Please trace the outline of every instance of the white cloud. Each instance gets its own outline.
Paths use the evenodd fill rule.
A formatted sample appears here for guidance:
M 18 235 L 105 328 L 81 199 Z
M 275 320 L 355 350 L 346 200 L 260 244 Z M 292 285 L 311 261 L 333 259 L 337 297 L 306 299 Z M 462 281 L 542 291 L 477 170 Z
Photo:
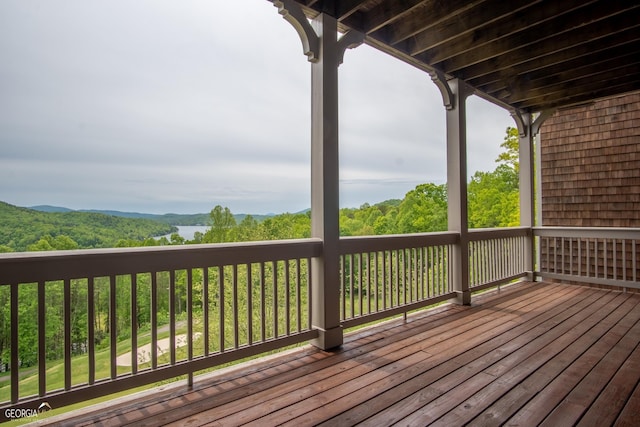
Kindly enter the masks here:
M 236 212 L 264 213 L 302 210 L 310 205 L 310 69 L 296 32 L 267 0 L 219 1 L 192 0 L 179 2 L 153 0 L 93 2 L 66 0 L 51 2 L 4 0 L 0 8 L 0 200 L 20 205 L 51 204 L 73 207 L 166 212 L 206 212 L 219 203 Z M 340 70 L 341 205 L 354 206 L 400 197 L 420 182 L 445 180 L 444 110 L 440 96 L 426 74 L 363 45 L 347 52 Z M 506 126 L 513 124 L 505 111 L 469 100 L 469 170 L 492 170 Z

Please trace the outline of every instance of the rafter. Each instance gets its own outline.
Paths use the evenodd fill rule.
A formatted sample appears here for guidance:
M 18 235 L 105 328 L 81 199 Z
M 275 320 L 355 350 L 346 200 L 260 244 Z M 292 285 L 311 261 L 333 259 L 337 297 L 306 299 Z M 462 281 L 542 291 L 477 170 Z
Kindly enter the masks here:
M 579 72 L 580 67 L 601 63 L 608 62 L 616 58 L 623 57 L 629 53 L 640 49 L 640 40 L 629 41 L 627 37 L 622 34 L 616 34 L 601 40 L 597 40 L 572 49 L 573 57 L 567 59 L 566 52 L 561 52 L 519 64 L 508 69 L 500 69 L 473 79 L 467 80 L 476 87 L 489 90 L 490 89 L 494 92 L 510 84 L 516 84 L 521 75 L 531 80 L 542 78 L 560 72 L 567 72 L 573 75 Z
M 499 70 L 510 70 L 526 62 L 538 64 L 533 69 L 568 61 L 581 54 L 587 54 L 591 49 L 611 43 L 616 45 L 630 40 L 629 33 L 637 34 L 640 27 L 637 13 L 633 14 L 620 14 L 617 19 L 612 18 L 604 22 L 599 22 L 575 29 L 560 36 L 546 39 L 547 43 L 531 44 L 525 48 L 503 53 L 499 56 L 492 53 L 487 53 L 487 58 L 481 61 L 476 61 L 462 70 L 460 65 L 452 64 L 452 68 L 443 63 L 445 71 L 452 72 L 456 69 L 461 70 L 458 74 L 466 80 L 474 79 Z M 582 35 L 587 31 L 593 36 L 586 40 Z M 599 39 L 612 38 L 607 42 Z
M 389 25 L 404 18 L 418 8 L 421 7 L 425 0 L 403 0 L 405 1 L 382 2 L 368 11 L 363 13 L 364 16 L 362 20 L 364 26 L 363 30 L 368 34 L 376 31 L 387 25 Z
M 525 102 L 533 98 L 551 95 L 561 93 L 566 93 L 567 86 L 571 86 L 571 91 L 576 92 L 580 91 L 585 92 L 595 91 L 602 81 L 606 81 L 610 84 L 614 85 L 618 82 L 629 82 L 630 76 L 637 75 L 640 71 L 640 64 L 636 63 L 613 69 L 606 68 L 601 70 L 601 72 L 579 78 L 542 87 L 537 87 L 526 90 L 515 90 L 505 96 L 500 96 L 504 99 L 506 99 L 513 104 L 517 104 Z
M 337 10 L 336 11 L 336 18 L 341 21 L 350 16 L 359 10 L 368 0 L 340 0 L 336 5 Z
M 425 52 L 427 61 L 448 73 L 457 71 L 484 62 L 487 58 L 500 57 L 512 64 L 516 64 L 557 52 L 570 49 L 584 42 L 584 32 L 588 32 L 592 38 L 602 37 L 640 24 L 633 15 L 625 12 L 638 7 L 630 3 L 627 7 L 616 10 L 614 14 L 605 17 L 593 16 L 591 20 L 578 13 L 572 15 L 575 20 L 568 22 L 558 19 L 542 23 L 529 31 L 520 32 L 512 36 L 496 40 L 478 49 L 463 53 L 442 61 Z M 539 43 L 542 39 L 546 43 Z
M 575 91 L 575 87 L 591 85 L 595 82 L 608 81 L 628 78 L 640 72 L 640 62 L 638 62 L 638 55 L 634 57 L 629 57 L 627 62 L 619 63 L 615 66 L 611 64 L 598 64 L 592 67 L 589 67 L 589 71 L 583 71 L 578 74 L 567 72 L 565 77 L 549 77 L 542 80 L 533 81 L 526 79 L 521 79 L 517 85 L 512 86 L 493 92 L 485 90 L 489 94 L 506 100 L 510 103 L 517 103 L 535 97 L 551 94 L 565 89 L 567 85 L 572 85 Z
M 463 21 L 446 22 L 433 28 L 431 31 L 422 33 L 413 38 L 411 55 L 416 55 L 425 52 L 433 63 L 437 63 L 454 56 L 463 54 L 472 50 L 477 50 L 496 41 L 510 37 L 517 41 L 521 39 L 517 35 L 532 31 L 544 37 L 549 34 L 549 27 L 564 25 L 569 26 L 571 22 L 580 20 L 585 7 L 589 2 L 577 0 L 568 0 L 547 5 L 542 4 L 542 0 L 536 1 L 521 1 L 501 2 L 497 5 L 486 5 L 493 8 L 491 16 L 495 16 L 497 20 L 491 21 L 483 14 L 479 13 L 473 14 Z M 439 43 L 432 39 L 437 37 L 450 38 Z M 568 14 L 573 11 L 578 15 L 573 17 Z M 554 19 L 561 24 L 553 24 Z M 509 44 L 515 43 L 508 40 Z
M 461 0 L 452 0 L 445 2 L 437 0 L 427 0 L 400 21 L 391 24 L 386 31 L 389 35 L 389 44 L 394 45 L 431 27 L 444 20 L 453 19 L 467 10 L 472 9 L 475 5 L 484 1 L 472 2 Z
M 572 79 L 578 76 L 591 74 L 607 67 L 617 67 L 635 62 L 637 57 L 640 57 L 640 40 L 629 43 L 624 43 L 608 49 L 599 49 L 589 50 L 584 54 L 564 62 L 555 62 L 550 65 L 534 69 L 531 68 L 540 65 L 535 62 L 528 62 L 511 69 L 508 77 L 502 70 L 473 80 L 472 84 L 489 94 L 495 94 L 500 90 L 514 85 L 523 80 L 528 83 L 538 85 L 551 84 Z M 611 54 L 611 57 L 605 57 L 603 53 Z
M 615 93 L 624 93 L 633 91 L 637 91 L 640 86 L 640 80 L 636 79 L 632 80 L 626 80 L 614 82 L 607 82 L 606 86 L 594 84 L 595 89 L 589 90 L 589 88 L 568 88 L 563 91 L 545 95 L 537 98 L 532 98 L 524 102 L 517 104 L 518 108 L 525 110 L 566 107 L 574 105 L 579 105 L 592 100 L 602 98 L 610 95 L 611 91 Z

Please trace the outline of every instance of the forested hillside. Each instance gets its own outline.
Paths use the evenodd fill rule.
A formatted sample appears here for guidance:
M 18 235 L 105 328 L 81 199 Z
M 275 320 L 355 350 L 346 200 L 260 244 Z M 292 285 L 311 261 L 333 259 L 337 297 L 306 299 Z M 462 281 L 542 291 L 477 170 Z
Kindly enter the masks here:
M 169 213 L 163 214 L 154 214 L 134 212 L 128 212 L 113 210 L 87 210 L 85 209 L 75 210 L 63 207 L 46 205 L 30 206 L 29 209 L 44 212 L 79 212 L 100 213 L 112 216 L 131 218 L 139 218 L 148 219 L 176 226 L 203 226 L 209 224 L 209 213 L 184 214 Z M 260 221 L 273 216 L 273 214 L 265 215 L 253 215 L 254 218 Z M 234 214 L 235 221 L 241 221 L 248 214 Z
M 96 213 L 73 212 L 42 212 L 14 206 L 0 201 L 0 252 L 66 249 L 112 247 L 116 246 L 118 241 L 123 238 L 142 241 L 153 236 L 158 236 L 178 230 L 170 225 L 146 219 L 123 218 Z

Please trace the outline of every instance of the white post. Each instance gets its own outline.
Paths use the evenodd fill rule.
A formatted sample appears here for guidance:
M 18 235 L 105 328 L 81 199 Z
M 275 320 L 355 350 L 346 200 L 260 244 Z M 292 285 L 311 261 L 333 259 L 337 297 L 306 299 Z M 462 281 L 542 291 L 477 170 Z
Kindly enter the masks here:
M 520 225 L 526 227 L 533 227 L 535 223 L 535 212 L 534 170 L 533 135 L 530 114 L 518 114 L 512 113 L 518 126 L 519 134 L 519 194 L 520 216 Z M 534 270 L 535 256 L 533 236 L 531 233 L 527 246 L 525 244 L 524 263 L 524 269 L 527 271 L 529 280 L 534 280 Z
M 445 96 L 447 131 L 447 187 L 448 209 L 448 230 L 460 233 L 460 243 L 454 247 L 451 255 L 452 271 L 452 283 L 457 296 L 456 300 L 459 304 L 470 305 L 471 301 L 471 295 L 469 287 L 469 246 L 468 231 L 467 174 L 466 123 L 466 98 L 472 93 L 465 84 L 457 78 L 446 82 L 449 89 L 448 94 L 451 99 L 448 106 Z
M 338 54 L 337 25 L 336 19 L 325 14 L 321 14 L 313 20 L 312 25 L 320 41 L 317 61 L 312 63 L 311 84 L 312 95 L 311 100 L 311 218 L 312 236 L 321 238 L 324 244 L 323 256 L 312 260 L 312 326 L 320 332 L 320 335 L 313 344 L 323 349 L 328 349 L 340 346 L 343 342 L 343 333 L 340 323 L 340 286 L 338 246 L 339 242 L 339 162 L 338 139 L 338 66 L 342 56 Z
M 341 346 L 343 342 L 343 333 L 340 320 L 339 224 L 339 160 L 338 137 L 338 66 L 342 63 L 345 50 L 359 46 L 364 41 L 364 34 L 354 31 L 349 31 L 338 40 L 337 19 L 325 14 L 319 14 L 310 25 L 299 4 L 292 0 L 273 0 L 279 12 L 297 31 L 302 41 L 304 53 L 312 64 L 311 81 L 311 235 L 323 240 L 323 253 L 322 257 L 312 259 L 311 318 L 312 327 L 319 332 L 319 337 L 311 343 L 325 350 Z
M 543 226 L 542 217 L 542 183 L 541 160 L 542 155 L 540 129 L 544 121 L 555 114 L 555 109 L 542 110 L 530 125 L 531 143 L 534 145 L 531 151 L 533 158 L 530 162 L 533 168 L 532 176 L 534 176 L 533 187 L 533 191 L 534 220 L 533 225 L 539 226 Z M 533 269 L 532 280 L 536 279 L 535 273 L 536 267 L 540 269 L 540 247 L 536 241 L 536 237 L 531 235 L 532 255 L 532 265 Z

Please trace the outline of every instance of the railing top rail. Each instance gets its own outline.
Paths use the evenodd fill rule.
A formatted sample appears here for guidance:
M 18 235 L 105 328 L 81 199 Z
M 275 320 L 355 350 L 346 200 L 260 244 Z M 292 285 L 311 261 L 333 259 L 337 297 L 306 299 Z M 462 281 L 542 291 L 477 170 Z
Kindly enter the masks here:
M 527 236 L 531 234 L 531 228 L 526 226 L 521 227 L 495 228 L 471 229 L 470 228 L 468 236 L 470 241 L 476 241 L 512 237 Z
M 459 243 L 460 237 L 458 232 L 446 232 L 420 233 L 401 235 L 387 235 L 348 237 L 341 237 L 339 245 L 339 251 L 341 255 L 352 253 L 381 251 L 444 245 Z
M 201 244 L 178 246 L 122 248 L 12 253 L 0 254 L 0 284 L 23 283 L 106 276 L 209 267 L 312 257 L 316 257 L 322 255 L 322 240 L 315 238 L 308 239 L 214 244 Z
M 543 227 L 533 227 L 533 233 L 535 236 L 546 237 L 565 237 L 576 238 L 581 237 L 604 238 L 629 239 L 640 239 L 640 228 L 625 228 L 603 227 L 569 227 L 545 226 Z

